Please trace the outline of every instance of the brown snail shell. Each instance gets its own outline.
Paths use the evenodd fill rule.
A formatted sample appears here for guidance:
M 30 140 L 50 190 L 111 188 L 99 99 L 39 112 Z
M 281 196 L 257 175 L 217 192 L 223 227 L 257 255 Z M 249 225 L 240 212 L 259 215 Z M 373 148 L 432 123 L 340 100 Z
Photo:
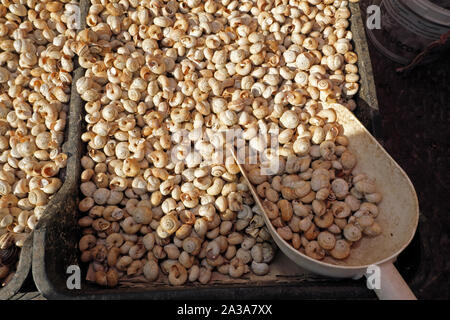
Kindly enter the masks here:
M 0 264 L 2 264 L 8 266 L 14 265 L 18 260 L 19 256 L 20 248 L 15 245 L 15 238 L 13 233 L 6 233 L 0 237 Z
M 15 264 L 18 261 L 20 249 L 15 245 L 13 245 L 6 249 L 0 249 L 0 264 L 6 265 L 7 266 L 11 266 Z
M 14 243 L 14 235 L 11 233 L 8 232 L 4 234 L 0 237 L 0 249 L 7 249 L 13 245 Z

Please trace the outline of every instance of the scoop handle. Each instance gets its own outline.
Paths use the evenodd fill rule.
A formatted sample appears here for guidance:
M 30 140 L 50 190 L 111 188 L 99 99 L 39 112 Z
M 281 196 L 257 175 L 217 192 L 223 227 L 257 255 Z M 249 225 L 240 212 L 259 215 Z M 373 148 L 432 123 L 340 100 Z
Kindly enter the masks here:
M 383 264 L 379 265 L 380 271 L 380 284 L 379 288 L 375 288 L 374 290 L 380 300 L 418 300 L 414 294 L 411 290 L 408 285 L 403 278 L 391 261 Z

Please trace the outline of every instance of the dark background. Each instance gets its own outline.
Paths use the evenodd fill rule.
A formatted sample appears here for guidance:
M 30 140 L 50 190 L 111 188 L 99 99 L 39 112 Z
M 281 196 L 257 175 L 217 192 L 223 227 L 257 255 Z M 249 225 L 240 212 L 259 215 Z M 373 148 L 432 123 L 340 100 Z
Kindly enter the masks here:
M 410 280 L 413 289 L 419 299 L 449 299 L 450 261 L 448 261 L 450 250 L 449 232 L 450 228 L 450 167 L 450 52 L 445 53 L 438 61 L 425 65 L 419 66 L 408 72 L 400 74 L 395 71 L 400 65 L 390 61 L 377 51 L 368 39 L 380 111 L 381 122 L 378 137 L 383 146 L 408 174 L 417 191 L 421 213 L 418 232 L 419 237 L 412 245 L 413 249 L 399 257 L 399 263 L 407 270 L 411 264 L 410 274 L 404 274 L 405 278 Z M 374 2 L 370 0 L 360 0 L 363 16 L 366 7 Z M 419 259 L 419 267 L 415 266 L 413 261 Z

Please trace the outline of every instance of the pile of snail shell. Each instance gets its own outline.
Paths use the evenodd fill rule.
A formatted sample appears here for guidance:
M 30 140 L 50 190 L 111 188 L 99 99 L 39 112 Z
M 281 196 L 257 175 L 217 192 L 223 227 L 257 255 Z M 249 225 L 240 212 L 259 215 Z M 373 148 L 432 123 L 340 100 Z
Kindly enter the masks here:
M 160 196 L 156 203 L 153 194 L 160 195 L 168 187 L 161 182 L 159 187 L 153 192 L 132 187 L 128 192 L 114 186 L 111 190 L 105 187 L 101 188 L 91 181 L 83 182 L 80 187 L 85 198 L 79 203 L 79 210 L 88 214 L 78 220 L 84 234 L 79 241 L 82 262 L 89 262 L 95 274 L 90 279 L 101 285 L 116 286 L 121 278 L 123 280 L 144 275 L 146 281 L 163 281 L 165 274 L 171 285 L 182 285 L 187 281 L 205 283 L 210 281 L 214 269 L 223 274 L 237 279 L 252 270 L 255 274 L 264 275 L 269 272 L 269 264 L 275 256 L 275 248 L 260 212 L 244 183 L 228 182 L 222 186 L 219 195 L 214 187 L 201 194 L 184 198 L 184 186 L 192 184 L 187 178 L 185 183 L 173 187 L 164 202 Z M 93 160 L 86 156 L 82 159 L 83 173 L 95 166 Z M 131 191 L 140 193 L 139 197 L 129 198 Z M 183 171 L 182 175 L 186 176 L 190 173 Z M 135 179 L 130 179 L 131 186 Z
M 15 246 L 22 247 L 25 240 L 43 214 L 47 204 L 63 184 L 58 174 L 66 166 L 67 156 L 61 150 L 69 107 L 70 88 L 72 80 L 71 73 L 73 69 L 72 59 L 75 53 L 69 48 L 70 40 L 75 38 L 76 30 L 69 22 L 69 17 L 78 9 L 74 1 L 1 0 L 0 5 L 0 235 L 6 235 Z M 10 265 L 3 264 L 1 276 Z
M 233 156 L 215 151 L 226 146 L 223 131 L 242 130 L 242 137 L 250 147 L 265 154 L 265 161 L 278 160 L 290 175 L 298 172 L 297 162 L 302 162 L 300 174 L 311 179 L 314 170 L 323 169 L 320 179 L 327 176 L 330 186 L 336 180 L 333 174 L 350 174 L 350 169 L 336 168 L 340 151 L 347 156 L 345 145 L 331 145 L 345 140 L 330 112 L 322 110 L 322 102 L 338 102 L 353 110 L 355 106 L 353 97 L 358 91 L 357 55 L 352 50 L 348 0 L 207 0 L 168 1 L 158 0 L 91 0 L 86 22 L 87 28 L 79 32 L 70 47 L 78 56 L 79 64 L 87 71 L 76 83 L 77 90 L 84 102 L 86 130 L 81 137 L 86 146 L 85 156 L 81 160 L 82 169 L 80 190 L 82 197 L 79 205 L 82 234 L 79 244 L 81 262 L 88 263 L 93 275 L 90 279 L 101 285 L 114 287 L 124 279 L 143 275 L 148 282 L 166 279 L 172 286 L 192 282 L 208 283 L 216 271 L 238 279 L 251 271 L 258 275 L 267 274 L 276 249 Z M 256 168 L 247 167 L 255 185 L 282 179 L 286 173 L 280 171 L 264 178 L 255 178 Z M 263 151 L 272 132 L 279 132 L 277 148 Z M 331 187 L 325 198 L 325 184 L 318 191 L 318 201 L 332 196 Z M 329 150 L 329 160 L 317 163 L 324 149 Z M 312 200 L 303 204 L 305 212 L 310 212 Z M 258 187 L 262 195 L 270 188 Z M 282 198 L 292 199 L 280 189 Z
M 377 191 L 375 182 L 365 174 L 352 174 L 357 162 L 355 155 L 348 149 L 349 139 L 344 135 L 343 128 L 336 121 L 336 115 L 333 109 L 320 110 L 311 120 L 324 122 L 320 125 L 310 123 L 300 139 L 295 142 L 293 147 L 294 153 L 279 158 L 280 166 L 273 175 L 262 175 L 260 164 L 244 165 L 251 183 L 257 186 L 256 191 L 262 200 L 262 205 L 277 233 L 294 248 L 314 259 L 321 260 L 328 256 L 338 260 L 346 259 L 351 254 L 351 247 L 365 236 L 372 237 L 378 236 L 382 230 L 376 219 L 380 212 L 377 204 L 382 201 L 382 195 Z M 281 123 L 287 127 L 286 121 L 295 121 L 294 114 Z M 282 146 L 284 137 L 281 133 L 278 137 Z

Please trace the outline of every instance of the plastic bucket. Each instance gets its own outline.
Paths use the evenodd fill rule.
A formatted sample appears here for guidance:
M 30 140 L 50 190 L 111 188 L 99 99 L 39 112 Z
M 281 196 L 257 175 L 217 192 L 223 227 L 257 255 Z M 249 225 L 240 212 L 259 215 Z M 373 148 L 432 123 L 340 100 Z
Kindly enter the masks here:
M 369 29 L 368 34 L 370 39 L 379 51 L 392 60 L 402 64 L 408 64 L 431 43 L 439 39 L 444 34 L 450 31 L 450 0 L 383 0 L 380 5 L 381 13 L 381 29 Z M 423 62 L 429 62 L 437 58 L 443 50 L 450 48 L 450 40 L 445 45 L 438 49 L 433 51 Z

